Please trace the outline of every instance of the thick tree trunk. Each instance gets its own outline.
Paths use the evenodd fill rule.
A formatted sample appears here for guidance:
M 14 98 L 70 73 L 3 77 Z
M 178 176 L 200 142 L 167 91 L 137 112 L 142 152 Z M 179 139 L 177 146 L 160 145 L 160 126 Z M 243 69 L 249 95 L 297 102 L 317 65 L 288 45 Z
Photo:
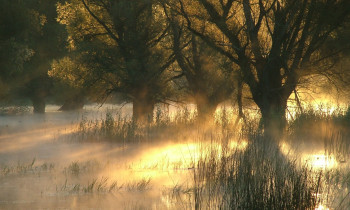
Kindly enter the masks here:
M 59 111 L 69 111 L 82 109 L 84 106 L 84 97 L 80 96 L 76 96 L 76 97 L 66 100 L 63 105 L 59 108 Z
M 30 82 L 26 84 L 26 88 L 25 93 L 30 99 L 32 103 L 33 107 L 33 112 L 36 113 L 45 113 L 45 111 L 46 101 L 45 103 L 46 98 L 49 94 L 50 84 L 49 80 L 46 75 L 39 75 L 38 77 L 32 78 Z
M 279 66 L 278 62 L 274 62 L 274 60 L 279 60 L 272 56 L 269 63 L 265 65 L 269 66 L 264 68 L 262 67 L 265 66 L 261 64 L 261 68 L 258 72 L 259 81 L 258 85 L 252 90 L 253 98 L 255 102 L 259 107 L 261 112 L 262 117 L 261 121 L 266 139 L 276 140 L 277 141 L 281 139 L 284 133 L 287 122 L 285 114 L 286 116 L 287 101 L 294 88 L 294 85 L 288 85 L 290 86 L 283 85 L 283 81 L 280 70 L 281 67 Z
M 153 100 L 145 98 L 146 97 L 138 97 L 140 98 L 135 98 L 133 101 L 133 121 L 139 124 L 142 124 L 149 123 L 153 122 L 153 113 L 155 105 L 155 104 L 153 101 Z
M 196 103 L 197 111 L 197 116 L 199 121 L 201 122 L 205 122 L 209 120 L 212 120 L 214 116 L 214 114 L 219 103 L 218 101 L 223 101 L 223 100 L 216 98 L 214 100 L 214 97 L 209 95 L 207 95 L 206 90 L 199 91 L 201 90 L 196 90 L 197 92 L 194 98 Z
M 33 97 L 32 100 L 33 108 L 33 112 L 36 113 L 41 113 L 39 114 L 45 113 L 45 105 L 46 107 L 45 98 L 43 97 Z
M 269 139 L 274 140 L 278 140 L 283 136 L 286 126 L 287 123 L 286 118 L 286 106 L 287 102 L 286 100 L 282 100 L 276 97 L 273 98 L 275 99 L 271 99 L 268 103 L 264 103 L 263 106 L 259 106 L 262 116 L 262 123 L 264 131 L 264 136 Z

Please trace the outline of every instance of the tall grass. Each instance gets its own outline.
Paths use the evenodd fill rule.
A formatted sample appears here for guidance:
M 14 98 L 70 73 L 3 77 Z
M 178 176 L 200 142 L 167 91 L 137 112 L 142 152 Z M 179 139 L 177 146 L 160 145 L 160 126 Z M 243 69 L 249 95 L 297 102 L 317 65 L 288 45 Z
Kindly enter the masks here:
M 331 112 L 327 109 L 322 108 L 316 109 L 308 109 L 303 112 L 297 114 L 294 120 L 290 122 L 288 131 L 288 135 L 287 139 L 289 139 L 290 143 L 297 144 L 304 143 L 312 143 L 316 144 L 323 145 L 326 155 L 334 155 L 340 162 L 346 161 L 350 153 L 350 108 L 346 109 L 337 108 Z
M 174 140 L 188 138 L 194 134 L 194 138 L 200 138 L 197 136 L 204 136 L 219 135 L 223 138 L 242 135 L 248 135 L 252 132 L 257 130 L 259 123 L 258 119 L 253 118 L 237 124 L 235 111 L 224 108 L 216 112 L 211 121 L 202 122 L 197 120 L 197 114 L 195 110 L 191 110 L 187 107 L 183 107 L 172 113 L 166 111 L 159 108 L 156 109 L 154 118 L 149 123 L 141 124 L 136 123 L 130 118 L 124 117 L 119 113 L 114 113 L 110 111 L 106 112 L 104 117 L 100 119 L 88 120 L 86 116 L 83 116 L 75 133 L 74 139 L 78 139 L 84 141 L 90 140 L 99 141 L 101 140 L 106 141 L 121 142 L 126 143 L 141 142 L 158 141 L 156 140 L 170 139 Z
M 195 209 L 315 209 L 319 202 L 318 193 L 321 188 L 321 182 L 322 174 L 312 173 L 311 169 L 305 166 L 298 168 L 295 161 L 286 159 L 281 153 L 275 143 L 264 139 L 261 135 L 257 135 L 253 138 L 251 138 L 247 148 L 243 151 L 237 150 L 224 149 L 218 154 L 217 150 L 213 150 L 202 156 L 198 162 L 193 174 L 194 186 L 193 190 L 194 198 L 194 205 Z
M 332 208 L 345 209 L 350 208 L 350 178 L 349 167 L 330 169 L 315 169 L 306 163 L 300 163 L 300 154 L 292 158 L 283 154 L 278 142 L 267 140 L 258 128 L 260 123 L 255 119 L 247 119 L 242 127 L 235 127 L 232 115 L 225 109 L 217 115 L 214 122 L 209 126 L 199 126 L 194 117 L 189 118 L 189 110 L 183 109 L 172 117 L 158 108 L 152 123 L 145 125 L 139 125 L 116 114 L 107 113 L 104 119 L 96 121 L 82 120 L 77 135 L 82 139 L 94 139 L 101 140 L 106 139 L 124 143 L 161 140 L 165 138 L 177 139 L 181 137 L 192 134 L 194 139 L 203 139 L 216 140 L 210 149 L 203 150 L 193 169 L 193 175 L 189 185 L 192 187 L 175 186 L 173 192 L 187 196 L 185 200 L 191 202 L 194 209 L 315 209 L 321 204 Z M 346 162 L 349 157 L 350 145 L 350 109 L 346 110 L 338 109 L 332 112 L 310 109 L 298 114 L 289 123 L 288 131 L 285 138 L 292 146 L 302 142 L 313 142 L 324 146 L 324 154 L 329 156 L 334 155 L 339 162 Z M 248 146 L 243 150 L 228 147 L 228 141 L 233 138 L 239 140 L 248 140 Z
M 101 119 L 91 120 L 87 120 L 86 116 L 83 116 L 79 124 L 78 129 L 74 137 L 81 140 L 107 140 L 117 142 L 129 143 L 161 139 L 167 136 L 176 137 L 179 133 L 179 129 L 183 133 L 192 129 L 196 124 L 195 113 L 191 113 L 188 108 L 184 108 L 171 115 L 167 112 L 158 108 L 155 113 L 154 119 L 148 123 L 144 124 L 139 124 L 129 118 L 123 117 L 118 113 L 106 112 L 105 117 Z

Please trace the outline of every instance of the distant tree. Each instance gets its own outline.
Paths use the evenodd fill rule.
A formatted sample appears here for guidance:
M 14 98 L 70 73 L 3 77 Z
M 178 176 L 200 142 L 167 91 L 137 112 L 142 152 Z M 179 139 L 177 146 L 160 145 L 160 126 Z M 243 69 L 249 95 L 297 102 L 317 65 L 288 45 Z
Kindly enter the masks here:
M 82 109 L 89 93 L 90 88 L 96 88 L 92 85 L 87 85 L 87 78 L 92 78 L 92 75 L 86 75 L 88 73 L 84 67 L 67 56 L 57 60 L 52 61 L 50 72 L 49 70 L 48 75 L 53 81 L 53 91 L 55 95 L 55 103 L 63 103 L 59 110 L 60 111 L 68 111 Z
M 117 92 L 121 93 L 129 100 L 133 102 L 133 117 L 135 121 L 144 122 L 148 118 L 153 119 L 153 111 L 155 103 L 163 101 L 166 95 L 168 89 L 167 82 L 168 73 L 165 71 L 171 66 L 175 59 L 168 46 L 168 26 L 157 2 L 152 0 L 137 0 L 133 1 L 125 0 L 108 1 L 92 0 L 72 0 L 62 4 L 58 4 L 59 22 L 65 24 L 69 33 L 70 45 L 71 52 L 75 55 L 71 58 L 74 59 L 95 77 L 95 83 L 99 83 L 100 87 L 105 86 L 104 94 L 108 95 L 113 92 Z
M 48 73 L 49 77 L 53 79 L 55 98 L 57 102 L 63 103 L 59 110 L 62 111 L 67 111 L 81 109 L 87 101 L 92 102 L 102 102 L 105 98 L 104 93 L 111 85 L 107 82 L 105 82 L 110 80 L 111 75 L 105 74 L 101 71 L 92 71 L 87 64 L 81 63 L 81 55 L 70 54 L 70 55 L 62 58 L 58 60 L 54 60 L 51 65 L 51 69 Z
M 50 78 L 48 77 L 47 73 L 50 68 L 50 63 L 52 59 L 60 56 L 65 50 L 64 44 L 65 38 L 64 27 L 56 22 L 57 13 L 55 5 L 58 1 L 41 1 L 43 0 L 14 1 L 2 0 L 1 5 L 1 20 L 0 38 L 1 52 L 0 64 L 2 71 L 2 81 L 6 80 L 8 86 L 7 95 L 8 98 L 29 98 L 32 102 L 35 113 L 41 113 L 45 112 L 45 98 L 50 94 L 51 84 Z
M 286 123 L 286 114 L 287 100 L 302 79 L 314 74 L 323 74 L 331 77 L 328 59 L 333 53 L 323 54 L 319 52 L 325 43 L 342 24 L 350 12 L 350 1 L 346 0 L 270 0 L 266 1 L 258 0 L 232 0 L 222 1 L 200 0 L 193 1 L 177 0 L 175 8 L 182 14 L 187 23 L 189 29 L 217 51 L 228 57 L 231 61 L 239 66 L 245 83 L 249 86 L 253 99 L 260 109 L 265 132 L 266 135 L 272 137 L 281 135 Z M 204 25 L 212 30 L 200 31 Z
M 218 105 L 231 97 L 235 88 L 235 76 L 232 64 L 227 58 L 218 53 L 197 37 L 183 27 L 183 24 L 169 11 L 165 8 L 171 27 L 173 42 L 173 49 L 178 65 L 183 72 L 177 76 L 183 76 L 187 79 L 188 88 L 196 104 L 199 120 L 208 119 L 208 117 L 212 117 Z
M 320 52 L 324 57 L 330 54 L 334 55 L 329 58 L 331 62 L 328 61 L 329 70 L 327 75 L 326 73 L 326 78 L 332 85 L 337 91 L 340 96 L 345 100 L 344 94 L 349 93 L 350 91 L 350 16 L 348 16 L 342 26 L 336 29 L 332 34 L 327 40 L 324 46 L 323 45 Z
M 0 8 L 0 94 L 1 100 L 3 100 L 10 97 L 10 90 L 22 80 L 18 78 L 23 74 L 25 64 L 32 58 L 35 53 L 33 49 L 29 46 L 27 41 L 31 35 L 39 31 L 40 23 L 34 17 L 33 11 L 28 10 L 23 2 L 18 0 L 11 1 L 9 0 L 0 0 L 1 7 Z
M 37 16 L 38 21 L 40 21 L 40 30 L 32 35 L 28 41 L 30 48 L 34 50 L 35 54 L 25 67 L 25 71 L 23 75 L 25 83 L 20 90 L 22 96 L 29 97 L 32 102 L 35 113 L 45 113 L 46 98 L 54 93 L 52 91 L 53 86 L 52 81 L 48 75 L 48 71 L 50 70 L 51 62 L 55 59 L 62 57 L 67 51 L 65 47 L 67 35 L 65 27 L 58 23 L 56 19 L 57 18 L 56 5 L 59 0 L 52 1 L 36 0 L 31 0 L 30 5 L 28 2 L 27 8 L 34 12 Z

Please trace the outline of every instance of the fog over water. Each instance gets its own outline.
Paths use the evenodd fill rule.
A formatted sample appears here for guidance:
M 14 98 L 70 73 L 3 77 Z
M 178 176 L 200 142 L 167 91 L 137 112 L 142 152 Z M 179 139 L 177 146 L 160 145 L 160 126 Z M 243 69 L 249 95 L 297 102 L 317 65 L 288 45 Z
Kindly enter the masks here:
M 46 115 L 38 115 L 26 114 L 18 116 L 1 116 L 0 125 L 1 134 L 0 139 L 0 165 L 2 170 L 0 180 L 0 208 L 5 209 L 9 208 L 20 209 L 47 208 L 87 208 L 126 209 L 141 206 L 150 207 L 154 205 L 168 205 L 161 194 L 164 189 L 186 182 L 189 177 L 189 165 L 191 161 L 189 154 L 194 154 L 196 148 L 187 143 L 182 143 L 169 145 L 167 140 L 161 143 L 136 144 L 124 145 L 119 143 L 101 142 L 92 142 L 84 143 L 74 140 L 74 133 L 82 119 L 102 119 L 107 111 L 117 110 L 126 116 L 130 113 L 130 106 L 121 107 L 106 105 L 98 110 L 96 106 L 90 106 L 79 112 L 56 112 L 57 106 L 49 106 Z M 101 193 L 79 193 L 94 181 L 100 183 Z M 109 193 L 105 192 L 115 183 L 115 189 Z M 80 190 L 74 189 L 74 186 L 79 186 Z M 146 182 L 145 187 L 139 182 Z
M 107 104 L 100 108 L 95 105 L 86 106 L 83 110 L 74 112 L 57 112 L 58 106 L 48 106 L 46 115 L 39 115 L 27 113 L 15 116 L 0 116 L 0 209 L 167 209 L 190 209 L 194 208 L 191 196 L 185 189 L 191 189 L 196 162 L 208 151 L 213 148 L 217 150 L 219 155 L 223 148 L 212 141 L 207 142 L 193 137 L 197 135 L 195 130 L 193 136 L 179 130 L 178 139 L 172 139 L 166 135 L 159 141 L 134 142 L 128 143 L 96 140 L 88 141 L 80 140 L 76 134 L 82 121 L 91 121 L 104 119 L 108 113 L 118 114 L 124 118 L 130 118 L 132 106 L 128 104 L 124 106 L 111 105 Z M 287 157 L 293 158 L 297 157 L 301 164 L 308 163 L 316 170 L 344 167 L 348 163 L 331 156 L 326 156 L 323 143 L 317 142 L 305 142 L 293 146 L 289 140 L 280 144 L 281 151 Z M 228 144 L 228 148 L 235 149 L 242 152 L 247 146 L 247 141 L 232 139 Z M 175 112 L 176 107 L 171 107 L 169 112 Z

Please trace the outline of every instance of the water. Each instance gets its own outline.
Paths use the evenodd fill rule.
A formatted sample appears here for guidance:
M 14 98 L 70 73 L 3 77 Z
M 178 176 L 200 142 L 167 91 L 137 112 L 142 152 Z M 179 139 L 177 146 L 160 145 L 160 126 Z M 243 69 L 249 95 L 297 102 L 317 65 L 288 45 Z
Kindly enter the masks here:
M 121 113 L 122 117 L 129 117 L 132 109 L 130 105 L 121 106 L 113 105 L 106 105 L 100 108 L 94 104 L 79 112 L 57 112 L 58 106 L 49 106 L 45 115 L 26 114 L 18 116 L 0 116 L 0 209 L 128 209 L 194 209 L 193 195 L 187 190 L 192 188 L 193 180 L 193 171 L 198 160 L 211 147 L 217 150 L 219 155 L 222 148 L 218 145 L 214 145 L 210 142 L 202 142 L 197 139 L 186 138 L 182 141 L 166 139 L 160 142 L 134 143 L 127 144 L 108 142 L 80 142 L 74 140 L 74 133 L 83 119 L 88 120 L 103 119 L 107 111 Z M 308 163 L 316 170 L 323 169 L 334 169 L 347 164 L 325 154 L 321 146 L 305 145 L 298 151 L 291 145 L 286 142 L 280 145 L 282 152 L 287 156 L 302 154 L 299 159 L 303 163 Z M 247 141 L 239 141 L 231 140 L 227 147 L 243 151 L 247 145 Z M 327 208 L 327 204 L 321 204 L 318 209 Z
M 166 196 L 162 196 L 163 191 L 167 191 L 174 186 L 188 182 L 190 174 L 188 153 L 192 153 L 192 149 L 182 152 L 183 144 L 171 145 L 169 142 L 125 145 L 116 143 L 98 142 L 83 143 L 72 140 L 70 136 L 75 132 L 79 123 L 83 119 L 100 119 L 104 117 L 106 112 L 116 110 L 123 113 L 124 118 L 130 113 L 130 106 L 116 106 L 108 105 L 98 109 L 97 106 L 88 106 L 83 111 L 62 113 L 54 111 L 59 107 L 49 106 L 45 115 L 39 115 L 27 114 L 19 116 L 0 116 L 0 165 L 2 170 L 0 174 L 0 209 L 30 209 L 45 208 L 54 209 L 58 208 L 63 209 L 87 208 L 91 209 L 134 209 L 146 207 L 152 209 L 161 209 L 172 206 Z M 94 186 L 90 185 L 95 182 Z

